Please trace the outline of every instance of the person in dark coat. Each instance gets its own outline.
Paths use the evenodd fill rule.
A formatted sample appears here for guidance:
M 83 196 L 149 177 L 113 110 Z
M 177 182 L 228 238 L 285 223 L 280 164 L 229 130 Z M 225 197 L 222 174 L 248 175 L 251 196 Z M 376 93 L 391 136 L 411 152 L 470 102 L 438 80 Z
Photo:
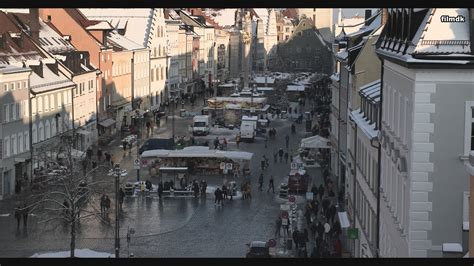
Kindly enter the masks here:
M 280 159 L 280 163 L 281 163 L 283 158 L 284 152 L 282 148 L 280 148 L 278 152 Z
M 217 136 L 214 141 L 214 149 L 217 149 L 219 144 L 219 140 Z
M 158 185 L 158 189 L 157 190 L 159 199 L 163 198 L 162 197 L 163 189 L 163 184 L 161 181 Z
M 263 177 L 264 179 L 263 174 L 262 172 L 259 177 L 259 191 L 262 191 L 263 183 Z
M 274 181 L 273 176 L 270 176 L 268 189 L 267 192 L 271 191 L 269 190 L 271 189 L 273 193 L 275 193 L 274 190 Z
M 275 152 L 273 155 L 274 159 L 274 163 L 277 163 L 278 152 Z
M 227 187 L 224 185 L 222 185 L 222 189 L 223 199 L 228 199 Z
M 98 161 L 100 162 L 102 158 L 103 153 L 102 155 L 102 150 L 100 149 L 98 149 L 97 153 Z
M 276 221 L 276 226 L 275 237 L 280 237 L 280 235 L 282 224 L 282 220 L 280 216 L 279 215 Z
M 16 206 L 14 214 L 15 218 L 17 221 L 17 230 L 21 229 L 20 228 L 21 216 L 21 212 L 18 206 L 17 208 Z
M 320 236 L 321 240 L 325 231 L 324 227 L 321 222 L 318 222 L 317 229 L 316 228 L 318 235 L 319 238 Z
M 125 194 L 122 188 L 120 188 L 119 191 L 119 200 L 120 208 L 122 211 L 122 206 L 124 201 L 125 195 Z
M 26 202 L 23 206 L 22 213 L 23 221 L 25 230 L 27 227 L 27 222 L 29 211 L 28 206 L 27 208 Z
M 335 205 L 332 205 L 329 209 L 329 215 L 328 219 L 329 219 L 331 224 L 335 223 L 334 222 L 334 219 L 337 212 L 337 209 Z
M 285 159 L 285 162 L 288 163 L 288 161 L 289 155 L 287 150 L 284 155 Z
M 300 237 L 298 229 L 297 229 L 293 232 L 292 237 L 295 244 L 296 249 L 300 248 L 299 247 L 300 240 L 299 239 L 299 235 Z
M 220 188 L 218 187 L 215 191 L 214 193 L 215 197 L 215 204 L 220 204 Z
M 318 189 L 319 193 L 320 202 L 321 200 L 322 202 L 322 198 L 324 194 L 324 188 L 322 184 L 321 184 Z
M 324 199 L 322 202 L 323 214 L 327 219 L 329 215 L 327 214 L 329 214 L 328 211 L 330 203 L 331 202 L 327 199 Z

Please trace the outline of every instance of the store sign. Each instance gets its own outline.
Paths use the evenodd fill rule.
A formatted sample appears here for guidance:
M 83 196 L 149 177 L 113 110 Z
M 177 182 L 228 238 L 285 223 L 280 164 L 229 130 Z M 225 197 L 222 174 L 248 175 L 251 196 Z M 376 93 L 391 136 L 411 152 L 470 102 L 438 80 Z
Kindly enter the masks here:
M 351 240 L 359 239 L 359 233 L 358 228 L 348 228 L 348 239 L 353 239 Z
M 288 225 L 288 219 L 282 219 L 282 225 Z
M 139 159 L 135 159 L 134 162 L 134 169 L 139 170 L 140 168 L 140 160 Z
M 313 198 L 314 195 L 313 192 L 306 192 L 306 199 L 309 200 L 313 200 L 314 196 Z
M 142 159 L 141 164 L 142 167 L 147 167 L 148 165 L 148 160 L 144 159 Z
M 289 216 L 288 211 L 282 211 L 281 214 L 281 218 L 284 219 L 288 219 Z
M 293 195 L 292 195 L 288 197 L 288 201 L 292 203 L 295 203 L 296 201 L 296 197 Z
M 292 164 L 291 162 L 291 170 L 294 170 L 298 169 L 298 164 L 293 162 Z
M 221 162 L 220 165 L 220 169 L 223 170 L 225 169 L 225 164 L 226 166 L 225 162 Z
M 233 163 L 226 163 L 225 165 L 225 169 L 230 170 L 232 170 L 233 165 L 231 164 Z
M 290 209 L 290 205 L 288 204 L 281 204 L 280 206 L 280 210 L 285 211 L 289 211 Z

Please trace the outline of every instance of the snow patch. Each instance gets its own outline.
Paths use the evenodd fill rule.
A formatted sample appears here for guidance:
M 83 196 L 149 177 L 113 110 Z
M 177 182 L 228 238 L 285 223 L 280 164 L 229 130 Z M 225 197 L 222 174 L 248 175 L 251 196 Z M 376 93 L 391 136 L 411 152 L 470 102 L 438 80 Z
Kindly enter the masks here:
M 89 249 L 75 249 L 75 255 L 76 257 L 85 258 L 115 258 L 115 254 L 94 251 Z M 57 252 L 39 253 L 35 253 L 35 254 L 30 257 L 32 258 L 65 258 L 70 257 L 70 251 L 59 251 Z

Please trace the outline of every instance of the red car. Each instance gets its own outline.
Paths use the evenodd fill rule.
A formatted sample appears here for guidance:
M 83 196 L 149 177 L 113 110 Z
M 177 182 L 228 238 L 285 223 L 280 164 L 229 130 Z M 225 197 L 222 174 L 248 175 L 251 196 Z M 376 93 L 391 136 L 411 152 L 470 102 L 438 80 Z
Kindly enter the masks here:
M 309 181 L 309 177 L 308 173 L 307 175 L 305 170 L 301 169 L 298 170 L 292 169 L 289 174 L 288 177 L 288 188 L 289 192 L 302 193 L 303 193 L 307 192 Z

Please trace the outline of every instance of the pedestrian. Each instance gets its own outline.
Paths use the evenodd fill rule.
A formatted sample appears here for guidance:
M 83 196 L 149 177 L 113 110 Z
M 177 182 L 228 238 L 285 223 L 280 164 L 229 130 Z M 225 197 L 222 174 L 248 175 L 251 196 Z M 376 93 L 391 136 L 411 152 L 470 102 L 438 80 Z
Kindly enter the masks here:
M 17 221 L 17 230 L 21 229 L 20 228 L 21 216 L 21 212 L 18 206 L 17 208 L 16 206 L 14 214 L 15 218 Z
M 120 210 L 122 210 L 122 206 L 124 201 L 125 195 L 125 194 L 122 188 L 120 188 L 119 191 L 119 198 Z
M 220 204 L 220 196 L 219 198 L 220 192 L 220 188 L 218 187 L 215 191 L 214 193 L 215 197 L 215 202 L 216 206 L 218 204 Z
M 295 229 L 295 231 L 293 231 L 292 237 L 295 244 L 296 249 L 300 248 L 299 247 L 299 242 L 300 244 L 299 237 L 299 233 L 298 229 Z
M 280 233 L 282 225 L 282 220 L 280 216 L 279 215 L 276 221 L 276 226 L 275 237 L 280 237 Z
M 106 207 L 104 206 L 106 206 L 105 199 L 106 201 L 106 196 L 104 193 L 101 197 L 100 202 L 101 214 L 102 216 L 105 212 Z
M 267 192 L 271 191 L 269 190 L 272 189 L 272 192 L 275 193 L 274 190 L 274 180 L 272 175 L 271 174 L 269 181 L 269 186 Z
M 28 228 L 27 227 L 27 222 L 29 211 L 29 210 L 26 203 L 24 203 L 22 211 L 23 222 L 24 224 L 24 229 Z
M 294 122 L 291 126 L 291 131 L 293 134 L 296 133 L 296 128 Z
M 214 149 L 217 149 L 219 144 L 219 140 L 217 136 L 214 141 Z
M 286 163 L 288 163 L 288 159 L 289 155 L 288 156 L 288 151 L 286 151 L 284 155 Z
M 284 152 L 282 148 L 280 148 L 278 152 L 280 159 L 280 164 L 282 161 Z
M 105 211 L 108 212 L 108 210 L 109 210 L 111 206 L 111 201 L 110 199 L 106 194 L 105 199 Z
M 126 153 L 128 142 L 124 139 L 122 144 L 124 153 L 124 157 L 126 154 Z
M 111 157 L 111 155 L 107 152 L 105 152 L 105 158 L 106 162 L 110 163 Z
M 226 150 L 227 150 L 227 143 L 228 145 L 226 138 L 224 138 L 223 141 L 223 149 Z
M 322 202 L 322 198 L 324 194 L 324 188 L 322 184 L 321 184 L 318 189 L 319 193 L 320 202 L 321 200 Z
M 102 150 L 99 148 L 97 152 L 98 161 L 100 162 L 102 158 Z
M 163 185 L 161 181 L 158 185 L 158 187 L 157 191 L 159 199 L 163 198 L 162 197 L 163 187 Z
M 263 181 L 263 179 L 264 177 L 262 172 L 259 177 L 259 190 L 262 191 Z
M 276 152 L 273 154 L 274 158 L 274 163 L 277 163 L 277 160 L 278 152 Z
M 265 170 L 266 160 L 265 162 L 265 157 L 263 156 L 261 160 L 261 168 L 263 172 Z
M 222 185 L 222 189 L 223 199 L 228 199 L 228 196 L 227 193 L 228 195 L 227 191 L 228 193 L 226 185 Z
M 342 245 L 340 239 L 338 238 L 335 240 L 334 247 L 335 254 L 334 254 L 336 258 L 340 258 L 341 256 L 342 249 Z
M 289 146 L 289 138 L 290 138 L 288 134 L 287 134 L 285 138 L 286 142 L 286 147 L 288 150 Z
M 329 215 L 328 219 L 330 220 L 330 224 L 333 224 L 334 223 L 334 219 L 337 212 L 337 209 L 335 205 L 332 205 L 329 209 Z
M 237 134 L 236 139 L 236 143 L 238 149 L 239 147 L 239 143 L 240 145 L 241 138 L 240 134 Z
M 252 198 L 251 193 L 251 187 L 250 183 L 247 183 L 246 187 L 247 199 L 251 199 Z

